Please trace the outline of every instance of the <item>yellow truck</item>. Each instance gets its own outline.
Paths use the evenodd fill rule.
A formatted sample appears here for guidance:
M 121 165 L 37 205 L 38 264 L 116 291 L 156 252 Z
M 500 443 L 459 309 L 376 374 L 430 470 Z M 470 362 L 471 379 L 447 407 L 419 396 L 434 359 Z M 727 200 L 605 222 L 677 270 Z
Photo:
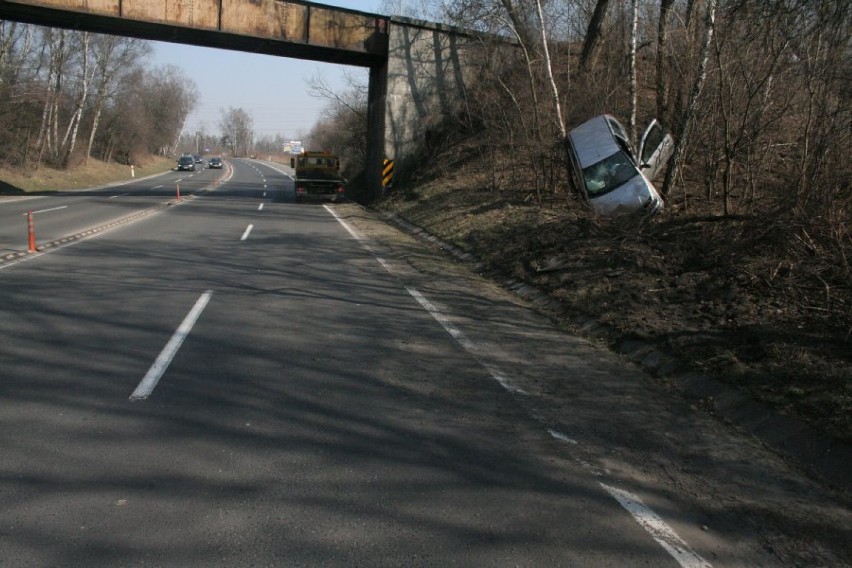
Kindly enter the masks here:
M 304 151 L 299 154 L 291 157 L 291 166 L 295 171 L 295 199 L 297 203 L 309 200 L 322 200 L 339 201 L 345 199 L 345 181 L 340 174 L 339 158 L 331 152 L 323 151 Z

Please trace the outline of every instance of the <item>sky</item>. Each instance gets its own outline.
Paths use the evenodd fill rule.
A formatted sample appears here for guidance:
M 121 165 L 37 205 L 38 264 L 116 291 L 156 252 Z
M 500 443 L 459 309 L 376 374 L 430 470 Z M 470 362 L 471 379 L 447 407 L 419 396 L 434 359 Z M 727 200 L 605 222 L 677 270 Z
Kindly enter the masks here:
M 327 101 L 310 95 L 307 81 L 319 74 L 328 85 L 345 89 L 346 81 L 344 71 L 366 83 L 368 71 L 363 68 L 345 66 L 232 51 L 153 41 L 154 51 L 151 61 L 154 66 L 173 65 L 183 70 L 186 76 L 197 85 L 200 97 L 197 105 L 188 118 L 184 132 L 204 131 L 208 134 L 218 134 L 221 113 L 229 108 L 240 108 L 252 115 L 256 137 L 281 135 L 287 139 L 298 139 L 307 134 L 320 117 Z M 382 13 L 383 0 L 323 0 L 318 3 L 372 13 Z

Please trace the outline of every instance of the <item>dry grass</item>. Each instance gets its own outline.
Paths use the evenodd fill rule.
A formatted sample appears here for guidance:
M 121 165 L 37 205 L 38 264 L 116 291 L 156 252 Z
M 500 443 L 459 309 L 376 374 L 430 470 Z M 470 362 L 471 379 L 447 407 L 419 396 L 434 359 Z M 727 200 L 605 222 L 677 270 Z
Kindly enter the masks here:
M 0 194 L 7 194 L 91 188 L 117 181 L 125 181 L 131 178 L 130 166 L 91 160 L 87 166 L 80 166 L 66 170 L 60 170 L 43 166 L 37 170 L 27 171 L 0 167 Z M 134 173 L 136 178 L 163 172 L 174 167 L 174 162 L 171 158 L 151 157 L 141 164 L 134 166 Z

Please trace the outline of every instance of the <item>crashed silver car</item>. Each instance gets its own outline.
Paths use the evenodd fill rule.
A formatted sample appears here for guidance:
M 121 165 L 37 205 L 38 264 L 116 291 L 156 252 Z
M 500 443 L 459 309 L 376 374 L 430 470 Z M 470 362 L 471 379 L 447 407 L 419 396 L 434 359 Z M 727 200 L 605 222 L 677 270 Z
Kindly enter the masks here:
M 604 114 L 591 119 L 570 131 L 568 137 L 569 152 L 577 186 L 585 193 L 594 210 L 601 215 L 608 216 L 638 212 L 651 214 L 662 210 L 663 201 L 651 181 L 662 169 L 673 153 L 673 140 L 656 120 L 652 121 L 642 136 L 638 155 L 633 150 L 624 127 L 613 116 Z

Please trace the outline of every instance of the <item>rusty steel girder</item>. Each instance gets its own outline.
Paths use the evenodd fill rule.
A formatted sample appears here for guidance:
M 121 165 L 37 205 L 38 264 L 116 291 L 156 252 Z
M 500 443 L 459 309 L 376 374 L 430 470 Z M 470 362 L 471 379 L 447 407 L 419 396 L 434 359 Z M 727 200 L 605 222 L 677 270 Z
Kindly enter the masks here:
M 264 0 L 0 0 L 0 18 L 61 27 L 183 43 L 366 66 L 376 65 L 387 58 L 388 19 L 382 16 L 300 1 Z

